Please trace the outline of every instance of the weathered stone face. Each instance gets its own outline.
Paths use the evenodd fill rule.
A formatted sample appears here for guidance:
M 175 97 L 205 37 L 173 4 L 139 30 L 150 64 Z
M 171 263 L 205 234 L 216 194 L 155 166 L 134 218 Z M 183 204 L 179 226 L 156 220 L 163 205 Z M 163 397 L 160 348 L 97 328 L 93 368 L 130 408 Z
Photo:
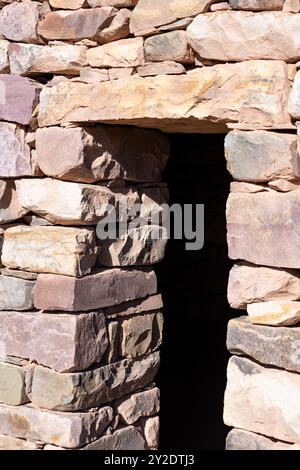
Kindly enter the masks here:
M 233 9 L 244 10 L 260 11 L 267 10 L 282 10 L 284 4 L 286 0 L 229 0 L 230 5 Z
M 16 194 L 16 190 L 14 181 L 10 180 L 6 181 L 7 180 L 0 180 L 0 223 L 3 224 L 19 219 L 28 212 L 26 209 L 21 206 L 19 202 Z
M 74 9 L 78 9 L 86 5 L 86 0 L 68 0 L 66 3 L 66 0 L 49 0 L 50 5 L 55 9 L 68 9 L 72 10 Z
M 151 383 L 159 367 L 159 353 L 156 352 L 138 360 L 125 359 L 121 361 L 88 371 L 79 373 L 60 374 L 50 369 L 38 366 L 34 370 L 32 385 L 32 389 L 29 395 L 32 402 L 35 406 L 48 409 L 66 411 L 74 411 L 91 407 L 98 406 L 119 398 L 124 395 L 142 388 Z
M 164 169 L 169 153 L 169 145 L 167 140 L 160 132 L 140 129 L 131 129 L 120 127 L 110 127 L 100 126 L 96 128 L 61 128 L 57 127 L 38 129 L 36 137 L 37 160 L 40 167 L 45 174 L 56 178 L 89 183 L 102 180 L 121 179 L 132 181 L 160 181 L 160 172 Z
M 161 312 L 156 313 L 152 313 L 139 315 L 123 320 L 120 326 L 121 328 L 121 355 L 124 357 L 132 358 L 141 356 L 150 352 L 158 348 L 162 342 L 163 316 Z
M 238 263 L 231 269 L 228 282 L 228 300 L 232 308 L 245 309 L 248 304 L 273 300 L 278 300 L 291 301 L 300 299 L 300 272 L 291 270 L 278 269 L 252 265 L 245 263 Z
M 248 317 L 241 317 L 229 321 L 227 335 L 227 347 L 232 354 L 239 354 L 248 356 L 261 363 L 296 372 L 300 372 L 299 354 L 297 349 L 300 341 L 300 327 L 295 327 L 291 328 L 285 327 L 275 327 L 260 325 L 253 325 Z
M 33 227 L 18 226 L 10 228 L 5 231 L 2 252 L 2 262 L 4 265 L 14 269 L 22 269 L 26 271 L 41 272 L 63 274 L 67 276 L 82 276 L 89 273 L 94 265 L 96 260 L 95 235 L 93 229 L 83 229 L 67 227 L 37 226 Z
M 138 299 L 121 304 L 106 308 L 105 309 L 105 313 L 107 317 L 111 318 L 122 317 L 134 314 L 143 313 L 149 311 L 160 310 L 163 306 L 162 297 L 159 293 L 155 295 L 152 295 L 142 299 Z
M 20 2 L 14 2 L 2 8 L 0 15 L 0 32 L 7 40 L 34 43 L 40 42 L 37 33 L 37 27 L 38 23 L 43 17 L 43 5 L 39 2 L 27 0 Z
M 288 110 L 291 116 L 296 119 L 300 119 L 300 71 L 298 71 L 295 77 L 292 88 L 288 103 Z
M 162 62 L 155 62 L 151 63 L 151 62 L 147 63 L 143 66 L 139 66 L 137 69 L 138 74 L 142 77 L 161 75 L 176 75 L 185 73 L 185 69 L 183 65 L 172 61 L 166 61 Z
M 118 450 L 145 450 L 145 441 L 140 433 L 134 426 L 129 426 L 122 429 L 116 431 L 111 435 L 104 436 L 82 448 L 81 450 Z
M 115 67 L 130 67 L 139 66 L 144 64 L 144 59 L 143 38 L 131 38 L 129 39 L 124 39 L 93 48 L 88 49 L 87 54 L 87 60 L 88 64 L 94 67 L 106 68 Z
M 118 11 L 118 12 L 108 27 L 103 29 L 99 35 L 98 41 L 103 44 L 119 40 L 125 38 L 129 35 L 129 23 L 131 15 L 131 11 L 125 8 Z
M 274 191 L 254 194 L 240 193 L 231 193 L 227 203 L 227 218 L 229 257 L 233 259 L 243 259 L 256 264 L 289 268 L 300 268 L 300 251 L 298 222 L 299 218 L 298 211 L 300 200 L 300 191 L 294 191 L 287 193 L 278 193 Z
M 0 73 L 9 73 L 10 66 L 8 57 L 8 53 L 9 41 L 4 40 L 0 40 Z
M 232 357 L 229 362 L 227 380 L 228 378 L 227 388 L 225 394 L 224 423 L 228 425 L 254 432 L 288 442 L 300 443 L 300 439 L 298 421 L 298 411 L 297 404 L 300 398 L 300 378 L 298 374 L 294 374 L 282 370 L 263 367 L 245 358 Z M 282 398 L 288 396 L 288 401 Z
M 148 448 L 153 449 L 157 449 L 159 445 L 160 420 L 159 416 L 156 416 L 146 419 L 144 427 L 144 433 Z
M 276 301 L 271 301 L 259 303 L 251 304 L 247 305 L 247 311 L 249 316 L 252 323 L 257 324 L 269 325 L 278 326 L 284 326 L 293 325 L 299 323 L 300 319 L 300 302 L 292 301 L 285 301 L 280 300 Z
M 270 181 L 279 178 L 294 179 L 300 177 L 300 161 L 297 149 L 297 136 L 290 134 L 284 134 L 258 130 L 253 132 L 241 131 L 233 131 L 228 133 L 225 139 L 225 156 L 227 160 L 227 168 L 235 180 L 241 181 L 264 182 Z
M 138 2 L 138 0 L 87 0 L 89 6 L 95 8 L 93 7 L 112 6 L 118 8 L 124 7 L 128 7 L 131 8 L 135 7 Z
M 121 416 L 125 423 L 132 424 L 142 417 L 150 416 L 159 412 L 159 397 L 159 390 L 160 389 L 156 388 L 151 389 L 133 394 L 129 398 L 125 398 L 117 407 L 117 413 Z
M 30 280 L 27 280 L 15 277 L 0 275 L 0 310 L 29 310 L 33 308 L 33 293 L 35 282 Z
M 144 297 L 156 293 L 157 289 L 157 283 L 154 271 L 150 270 L 138 270 L 110 269 L 108 270 L 99 270 L 99 272 L 85 277 L 81 279 L 76 279 L 66 276 L 39 275 L 36 286 L 34 302 L 36 308 L 44 310 L 86 311 L 105 307 L 122 303 L 126 301 Z M 89 292 L 89 296 L 86 296 L 86 292 Z
M 77 40 L 89 38 L 90 39 L 97 38 L 103 28 L 104 29 L 109 24 L 118 11 L 114 8 L 110 7 L 102 7 L 104 8 L 90 9 L 79 9 L 75 11 L 67 11 L 61 10 L 52 12 L 47 15 L 44 20 L 39 22 L 38 31 L 41 36 L 48 40 Z
M 234 429 L 229 432 L 226 441 L 226 450 L 249 450 L 253 451 L 262 450 L 299 450 L 300 446 L 296 444 L 289 444 L 279 441 L 275 441 L 264 436 L 260 435 L 240 429 Z
M 39 122 L 41 127 L 56 125 L 62 122 L 92 122 L 96 121 L 109 123 L 128 124 L 146 127 L 155 127 L 168 132 L 178 131 L 187 132 L 207 132 L 213 130 L 224 131 L 227 122 L 237 122 L 255 127 L 259 121 L 260 126 L 275 127 L 290 126 L 290 120 L 286 110 L 286 106 L 289 89 L 286 64 L 279 61 L 248 61 L 241 64 L 229 64 L 197 69 L 185 75 L 142 78 L 135 76 L 125 79 L 95 84 L 88 84 L 69 82 L 62 82 L 50 88 L 46 86 L 41 95 Z M 244 94 L 239 93 L 242 87 Z
M 165 61 L 171 60 L 183 63 L 195 63 L 194 54 L 187 41 L 186 35 L 186 31 L 174 31 L 154 36 L 145 40 L 145 60 L 150 62 Z
M 113 412 L 112 408 L 108 406 L 95 411 L 83 413 L 74 413 L 66 414 L 37 409 L 30 406 L 14 407 L 4 405 L 0 405 L 0 432 L 15 437 L 52 444 L 69 448 L 76 448 L 81 446 L 100 437 L 103 432 L 113 418 Z
M 107 347 L 107 336 L 104 316 L 101 312 L 78 315 L 63 314 L 49 314 L 33 312 L 29 313 L 9 312 L 1 312 L 0 319 L 0 337 L 1 351 L 6 355 L 21 357 L 52 368 L 59 372 L 87 369 L 91 365 L 100 361 Z
M 287 62 L 296 62 L 300 57 L 299 49 L 300 43 L 300 39 L 298 33 L 300 22 L 299 16 L 291 13 L 261 12 L 263 13 L 242 12 L 231 12 L 213 13 L 198 16 L 187 29 L 187 38 L 192 47 L 199 55 L 203 59 L 207 59 L 221 61 L 240 61 L 252 59 L 260 59 L 283 60 Z M 243 47 L 241 47 L 241 42 L 236 39 L 238 37 L 243 38 Z
M 9 451 L 21 450 L 22 451 L 28 450 L 30 451 L 34 450 L 38 450 L 38 445 L 23 439 L 16 438 L 12 436 L 1 434 L 0 437 L 0 450 Z
M 0 362 L 0 402 L 4 403 L 8 405 L 20 405 L 25 403 L 29 401 L 29 400 L 26 394 L 25 385 L 25 371 L 23 368 L 16 365 L 10 364 L 4 362 Z M 0 450 L 1 448 L 1 442 L 0 444 Z

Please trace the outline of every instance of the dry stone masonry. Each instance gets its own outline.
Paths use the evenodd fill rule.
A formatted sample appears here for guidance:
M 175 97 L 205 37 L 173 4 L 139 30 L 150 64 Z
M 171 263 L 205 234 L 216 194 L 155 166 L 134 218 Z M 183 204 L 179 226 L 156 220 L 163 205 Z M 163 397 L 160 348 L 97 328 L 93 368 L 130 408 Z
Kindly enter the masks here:
M 300 1 L 293 0 L 2 0 L 0 7 L 0 316 L 0 450 L 127 450 L 158 449 L 160 392 L 154 381 L 159 366 L 163 327 L 162 302 L 153 266 L 164 258 L 166 231 L 159 223 L 133 228 L 127 236 L 104 241 L 97 237 L 96 225 L 107 217 L 107 204 L 116 209 L 140 204 L 142 217 L 148 220 L 151 210 L 159 214 L 168 199 L 168 190 L 161 177 L 170 153 L 166 132 L 224 133 L 226 166 L 234 179 L 227 205 L 229 257 L 236 262 L 229 275 L 228 298 L 231 307 L 248 312 L 229 322 L 227 345 L 233 356 L 229 362 L 224 411 L 224 423 L 233 428 L 227 436 L 227 449 L 300 449 L 300 90 Z

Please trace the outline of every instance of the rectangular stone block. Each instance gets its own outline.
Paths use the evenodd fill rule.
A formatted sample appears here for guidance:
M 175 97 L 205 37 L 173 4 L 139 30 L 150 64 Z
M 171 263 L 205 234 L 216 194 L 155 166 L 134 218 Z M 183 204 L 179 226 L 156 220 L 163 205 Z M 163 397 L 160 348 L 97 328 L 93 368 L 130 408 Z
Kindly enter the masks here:
M 0 102 L 0 119 L 6 121 L 10 121 L 25 125 L 29 124 L 33 112 L 37 104 L 42 86 L 38 83 L 28 78 L 5 74 L 0 74 L 0 85 L 2 97 L 3 97 Z
M 78 46 L 69 44 L 54 46 L 39 45 L 16 43 L 10 44 L 8 49 L 11 72 L 16 75 L 33 75 L 39 73 L 51 73 L 56 74 L 79 75 L 81 67 L 86 66 L 86 52 L 87 48 L 84 46 Z
M 96 260 L 95 235 L 93 229 L 85 229 L 66 227 L 40 226 L 27 227 L 25 226 L 16 226 L 6 230 L 4 234 L 4 241 L 2 251 L 2 263 L 9 268 L 20 269 L 27 271 L 62 274 L 68 276 L 83 276 L 89 273 L 94 265 Z
M 155 387 L 151 389 L 140 392 L 133 394 L 129 397 L 127 397 L 118 404 L 117 408 L 117 412 L 122 418 L 125 423 L 129 424 L 133 424 L 137 421 L 142 417 L 146 417 L 151 416 L 159 412 L 160 404 L 160 396 L 159 389 Z
M 15 356 L 31 360 L 60 372 L 84 370 L 94 363 L 100 362 L 108 344 L 104 314 L 100 312 L 73 315 L 61 313 L 57 314 L 49 314 L 38 312 L 0 312 L 0 350 L 3 360 L 7 356 Z
M 137 73 L 142 77 L 161 75 L 172 75 L 183 74 L 186 72 L 185 68 L 182 64 L 172 61 L 165 61 L 163 62 L 149 62 L 144 65 L 137 68 Z
M 300 445 L 295 444 L 291 444 L 285 443 L 281 441 L 274 441 L 274 439 L 267 438 L 267 437 L 240 429 L 234 429 L 229 432 L 226 441 L 226 450 L 248 450 L 252 451 L 263 450 L 263 451 L 270 450 L 300 450 Z
M 291 326 L 299 323 L 300 319 L 300 302 L 296 301 L 284 301 L 281 300 L 277 301 L 272 301 L 256 303 L 247 305 L 247 312 L 252 323 L 257 324 L 273 326 Z
M 160 310 L 163 306 L 162 298 L 161 294 L 155 294 L 157 295 L 152 295 L 142 299 L 138 299 L 117 305 L 110 307 L 104 309 L 106 315 L 109 319 L 121 317 L 130 315 L 135 314 L 139 314 L 144 312 L 151 311 Z
M 44 17 L 44 5 L 40 2 L 27 0 L 20 2 L 13 1 L 4 2 L 9 4 L 4 6 L 1 10 L 0 17 L 0 35 L 11 41 L 17 42 L 40 43 L 40 38 L 38 37 L 37 30 L 38 22 Z
M 35 282 L 31 280 L 28 280 L 10 276 L 0 275 L 0 310 L 29 310 L 33 308 L 33 293 L 35 285 Z
M 225 139 L 225 155 L 227 162 L 227 168 L 235 180 L 241 181 L 258 182 L 266 182 L 278 179 L 278 178 L 292 180 L 300 177 L 300 161 L 297 149 L 297 136 L 292 134 L 286 134 L 256 130 L 252 132 L 234 130 L 228 133 Z
M 163 320 L 163 316 L 161 312 L 156 313 L 151 313 L 134 316 L 123 320 L 120 325 L 121 344 L 120 345 L 120 353 L 122 357 L 133 358 L 138 357 L 153 351 L 161 345 L 162 341 Z
M 229 251 L 229 258 L 234 259 L 243 259 L 252 263 L 270 266 L 288 268 L 300 268 L 300 242 L 298 221 L 300 217 L 300 191 L 294 191 L 283 193 L 279 193 L 275 191 L 254 194 L 240 193 L 231 193 L 228 199 L 226 212 L 227 222 L 227 236 Z
M 83 413 L 64 413 L 41 410 L 27 405 L 18 407 L 3 405 L 0 404 L 0 433 L 8 435 L 13 437 L 25 439 L 31 441 L 36 441 L 68 448 L 77 448 L 86 444 L 94 441 L 100 437 L 105 429 L 109 424 L 113 417 L 113 411 L 111 407 L 107 406 L 96 411 L 92 411 Z
M 5 362 L 0 362 L 0 402 L 9 405 L 21 405 L 29 401 L 26 392 L 26 388 L 25 379 L 26 369 L 20 366 L 14 364 L 10 364 Z M 1 448 L 1 437 L 0 439 L 0 450 Z
M 229 361 L 227 377 L 227 386 L 225 394 L 224 411 L 224 421 L 226 425 L 244 429 L 288 442 L 300 443 L 299 418 L 298 404 L 300 399 L 300 375 L 279 369 L 267 368 L 245 358 L 234 356 Z
M 95 128 L 84 127 L 68 128 L 53 127 L 38 129 L 36 135 L 37 160 L 40 168 L 48 176 L 65 180 L 92 183 L 96 181 L 122 179 L 130 181 L 160 181 L 162 172 L 169 156 L 169 142 L 161 133 L 152 130 L 128 128 L 118 126 L 112 127 L 99 126 Z
M 292 301 L 300 299 L 300 272 L 295 270 L 288 270 L 277 268 L 270 268 L 262 266 L 257 266 L 245 263 L 238 263 L 230 270 L 228 285 L 228 300 L 232 308 L 239 309 L 246 309 L 247 305 L 253 303 L 274 300 Z
M 290 128 L 291 124 L 287 109 L 287 100 L 290 89 L 287 65 L 280 61 L 247 61 L 242 63 L 218 65 L 194 70 L 185 75 L 151 77 L 143 78 L 136 75 L 125 79 L 93 84 L 88 84 L 65 81 L 53 87 L 45 87 L 41 95 L 41 104 L 39 116 L 39 127 L 51 126 L 66 122 L 102 122 L 116 124 L 128 124 L 144 127 L 154 127 L 169 132 L 224 132 L 227 123 L 237 123 L 253 128 Z
M 143 38 L 130 38 L 128 39 L 123 39 L 106 44 L 93 48 L 89 48 L 86 55 L 88 64 L 94 67 L 105 68 L 118 67 L 134 67 L 144 65 L 144 55 Z
M 159 351 L 137 360 L 127 359 L 84 372 L 74 373 L 66 373 L 62 374 L 47 368 L 39 366 L 35 367 L 33 375 L 32 388 L 28 393 L 33 404 L 38 407 L 54 410 L 69 411 L 74 411 L 91 407 L 97 407 L 105 403 L 118 399 L 127 394 L 131 393 L 140 389 L 151 383 L 157 372 L 159 365 Z
M 38 443 L 36 444 L 32 442 L 23 439 L 15 438 L 16 437 L 1 434 L 0 437 L 0 451 L 28 451 L 39 450 L 40 447 Z
M 199 55 L 203 59 L 219 61 L 242 61 L 256 59 L 281 60 L 288 62 L 296 62 L 299 58 L 299 52 L 300 40 L 298 32 L 300 24 L 300 16 L 292 13 L 274 12 L 266 12 L 256 13 L 241 11 L 228 11 L 221 14 L 217 12 L 206 15 L 198 15 L 187 29 L 187 39 L 191 46 Z M 243 48 L 237 38 L 242 38 Z
M 0 223 L 5 224 L 19 219 L 26 214 L 27 214 L 28 210 L 21 206 L 17 197 L 15 183 L 13 180 L 4 181 L 6 180 L 0 180 Z
M 233 9 L 246 10 L 258 11 L 269 10 L 282 10 L 284 4 L 286 0 L 229 0 L 230 5 Z
M 47 275 L 39 275 L 36 286 L 34 296 L 35 307 L 39 309 L 46 310 L 85 311 L 116 305 L 126 301 L 142 298 L 157 292 L 157 283 L 156 276 L 153 270 L 146 269 L 142 270 L 124 269 L 117 269 L 100 270 L 94 274 L 79 279 L 75 279 L 71 277 Z M 85 295 L 88 291 L 89 295 Z
M 129 426 L 115 431 L 113 434 L 104 436 L 79 450 L 118 450 L 122 451 L 127 450 L 146 450 L 145 442 L 141 434 L 137 428 L 133 426 Z
M 195 56 L 193 51 L 188 43 L 185 31 L 179 30 L 177 31 L 173 31 L 166 33 L 153 36 L 145 40 L 145 60 L 149 62 L 172 61 L 183 63 L 193 64 L 195 61 Z

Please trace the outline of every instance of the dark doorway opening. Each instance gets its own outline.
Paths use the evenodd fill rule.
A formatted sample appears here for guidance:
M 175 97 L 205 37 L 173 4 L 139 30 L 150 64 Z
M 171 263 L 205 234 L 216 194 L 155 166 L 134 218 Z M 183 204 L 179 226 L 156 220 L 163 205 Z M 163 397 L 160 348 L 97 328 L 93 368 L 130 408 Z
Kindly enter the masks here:
M 223 398 L 226 381 L 226 367 L 229 355 L 226 349 L 226 326 L 229 318 L 234 316 L 227 302 L 226 293 L 229 270 L 232 264 L 227 255 L 225 210 L 231 178 L 226 169 L 224 154 L 224 135 L 205 134 L 170 134 L 171 156 L 163 176 L 170 189 L 170 204 L 176 203 L 205 204 L 205 238 L 204 247 L 199 251 L 185 251 L 185 240 L 169 240 L 164 261 L 156 266 L 159 289 L 163 294 L 165 323 L 161 368 L 156 381 L 161 389 L 161 426 L 160 449 L 172 451 L 215 449 L 224 449 L 226 435 L 228 430 L 222 422 Z

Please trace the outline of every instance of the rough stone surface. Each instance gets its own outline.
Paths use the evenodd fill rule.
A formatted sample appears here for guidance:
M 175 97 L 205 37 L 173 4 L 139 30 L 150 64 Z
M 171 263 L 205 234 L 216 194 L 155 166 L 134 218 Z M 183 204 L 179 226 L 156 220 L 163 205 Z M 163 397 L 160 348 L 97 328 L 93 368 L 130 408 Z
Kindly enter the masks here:
M 163 320 L 163 316 L 161 312 L 156 313 L 152 313 L 139 315 L 123 320 L 121 324 L 121 356 L 131 358 L 138 357 L 153 351 L 161 345 L 162 341 Z
M 270 365 L 291 371 L 300 372 L 299 350 L 300 342 L 300 327 L 295 327 L 291 328 L 285 327 L 278 327 L 276 328 L 268 326 L 252 324 L 248 316 L 229 320 L 227 334 L 227 347 L 232 354 L 246 355 L 263 364 Z
M 287 98 L 289 91 L 288 72 L 287 65 L 279 61 L 247 61 L 243 63 L 219 65 L 197 69 L 185 75 L 173 76 L 165 76 L 143 78 L 136 75 L 125 79 L 94 84 L 75 83 L 67 81 L 52 87 L 45 87 L 41 94 L 39 121 L 41 127 L 67 122 L 88 122 L 99 121 L 109 123 L 128 124 L 146 127 L 154 127 L 171 132 L 175 131 L 194 132 L 224 131 L 228 122 L 237 122 L 252 126 L 283 127 L 290 127 L 290 119 L 286 111 Z M 243 94 L 239 93 L 242 87 Z
M 143 38 L 130 38 L 128 39 L 123 39 L 97 47 L 88 49 L 86 56 L 88 64 L 94 67 L 106 68 L 115 67 L 130 67 L 139 66 L 144 64 L 144 59 Z
M 271 450 L 300 450 L 300 445 L 294 444 L 290 444 L 279 441 L 274 440 L 261 435 L 250 432 L 240 429 L 234 429 L 229 432 L 226 441 L 226 450 L 246 450 L 253 451 L 264 450 L 262 451 Z
M 257 324 L 269 325 L 278 326 L 282 326 L 293 325 L 299 323 L 300 319 L 300 302 L 294 301 L 284 301 L 271 301 L 259 303 L 251 304 L 247 305 L 247 311 L 249 316 L 252 323 Z
M 4 234 L 4 241 L 2 251 L 2 263 L 6 266 L 10 268 L 36 272 L 62 274 L 68 276 L 83 276 L 89 273 L 94 265 L 96 260 L 95 235 L 93 229 L 83 229 L 67 227 L 37 226 L 32 227 L 20 226 L 16 226 L 6 230 Z
M 225 396 L 224 419 L 225 424 L 261 434 L 288 442 L 300 443 L 299 420 L 298 404 L 300 399 L 300 376 L 286 371 L 263 367 L 247 359 L 234 356 L 229 361 L 227 377 L 228 381 Z
M 28 212 L 26 209 L 21 206 L 17 198 L 15 184 L 13 180 L 0 180 L 0 223 L 3 224 L 19 219 Z
M 158 388 L 154 388 L 149 390 L 144 391 L 133 394 L 129 397 L 124 400 L 118 405 L 117 410 L 118 413 L 127 424 L 132 424 L 142 417 L 145 417 L 153 415 L 159 412 L 159 399 L 160 397 Z
M 99 265 L 108 266 L 117 266 L 148 265 L 157 263 L 163 259 L 167 242 L 167 232 L 165 228 L 153 225 L 145 225 L 145 226 L 129 230 L 124 236 L 116 240 L 109 240 L 102 242 L 101 241 L 99 255 L 97 261 Z
M 38 129 L 36 137 L 37 160 L 40 167 L 46 175 L 61 179 L 90 183 L 101 180 L 122 179 L 133 181 L 159 181 L 161 172 L 164 168 L 169 154 L 169 145 L 167 139 L 159 132 L 141 129 L 130 129 L 122 127 L 110 127 L 100 126 L 96 128 L 61 128 L 57 127 Z
M 108 27 L 103 29 L 99 35 L 98 41 L 103 44 L 119 40 L 125 38 L 129 35 L 129 23 L 131 15 L 131 11 L 125 8 L 118 11 L 118 12 Z
M 89 444 L 80 450 L 121 450 L 121 451 L 128 450 L 145 450 L 145 442 L 139 431 L 133 426 L 129 426 L 122 429 L 116 431 L 111 435 L 104 436 L 96 441 Z
M 230 5 L 233 9 L 244 10 L 260 11 L 267 10 L 282 10 L 285 0 L 229 0 Z
M 126 316 L 134 314 L 137 314 L 149 311 L 159 310 L 163 307 L 162 296 L 159 294 L 155 295 L 152 295 L 142 299 L 138 299 L 111 307 L 105 308 L 105 313 L 110 319 L 120 317 Z
M 187 38 L 192 47 L 199 55 L 202 59 L 206 59 L 220 61 L 240 61 L 252 59 L 260 59 L 283 60 L 289 62 L 295 62 L 299 60 L 300 56 L 299 50 L 300 42 L 299 32 L 300 20 L 299 15 L 295 15 L 291 13 L 284 13 L 268 12 L 256 13 L 240 11 L 236 12 L 211 13 L 206 15 L 198 15 L 187 29 Z M 242 47 L 239 39 L 237 42 L 237 37 L 242 38 Z
M 145 422 L 144 427 L 144 433 L 148 448 L 157 449 L 159 444 L 159 436 L 160 424 L 160 420 L 158 416 L 148 418 Z
M 178 30 L 180 31 L 173 31 L 151 37 L 146 40 L 144 45 L 145 51 L 145 60 L 151 62 L 167 61 L 169 60 L 184 63 L 195 63 L 194 54 L 187 41 L 186 32 Z
M 112 408 L 108 406 L 95 411 L 84 413 L 61 413 L 42 410 L 28 406 L 15 407 L 4 405 L 0 405 L 0 432 L 14 437 L 26 439 L 30 441 L 38 441 L 68 448 L 76 448 L 86 444 L 99 438 L 112 419 L 113 415 Z
M 37 27 L 38 23 L 43 17 L 43 7 L 41 3 L 27 0 L 20 2 L 15 1 L 1 9 L 0 17 L 0 32 L 7 40 L 34 43 L 40 42 L 37 33 Z
M 32 114 L 37 104 L 41 88 L 40 84 L 28 78 L 5 74 L 1 74 L 0 77 L 0 119 L 6 121 L 10 121 L 25 125 L 28 125 L 31 119 Z
M 295 13 L 299 13 L 300 9 L 300 1 L 298 0 L 286 0 L 283 6 L 283 11 Z
M 123 302 L 140 298 L 156 293 L 157 289 L 157 283 L 154 271 L 150 270 L 134 270 L 118 269 L 113 269 L 99 270 L 99 272 L 79 279 L 75 279 L 71 277 L 48 275 L 39 275 L 35 290 L 35 298 L 34 300 L 36 308 L 46 310 L 86 311 L 110 306 L 119 304 Z M 88 297 L 85 292 L 89 292 Z
M 174 75 L 183 74 L 186 72 L 184 66 L 180 64 L 173 61 L 163 61 L 165 62 L 151 63 L 145 63 L 145 65 L 137 67 L 137 71 L 140 76 L 143 77 L 159 75 Z
M 4 276 L 6 276 L 23 279 L 25 280 L 29 280 L 33 281 L 37 279 L 37 273 L 28 272 L 17 270 L 6 268 L 1 268 L 0 271 Z
M 22 44 L 10 44 L 8 49 L 11 72 L 18 75 L 33 75 L 39 73 L 50 73 L 74 75 L 79 75 L 80 68 L 86 65 L 86 47 L 82 46 L 76 46 L 69 44 L 54 46 L 45 46 L 29 44 Z
M 290 114 L 293 118 L 300 119 L 300 71 L 298 71 L 295 77 L 289 99 L 288 104 L 288 110 Z
M 0 310 L 30 310 L 33 306 L 33 294 L 35 283 L 34 281 L 4 275 L 0 275 Z
M 25 379 L 25 370 L 21 367 L 3 362 L 0 362 L 0 402 L 4 403 L 8 405 L 20 405 L 25 403 L 29 401 L 26 394 Z M 0 450 L 1 448 L 1 438 L 0 440 Z
M 102 7 L 104 8 L 90 9 L 79 9 L 75 11 L 67 11 L 62 10 L 49 13 L 44 20 L 39 22 L 38 29 L 39 34 L 46 39 L 51 40 L 69 40 L 92 39 L 96 39 L 104 28 L 110 23 L 118 11 L 112 7 Z
M 0 437 L 0 451 L 27 451 L 38 450 L 38 445 L 23 439 L 16 438 L 12 436 L 1 434 Z
M 256 193 L 264 191 L 268 191 L 268 187 L 260 184 L 249 183 L 243 182 L 238 182 L 234 181 L 230 183 L 230 192 L 235 193 L 244 193 L 242 192 L 249 193 Z
M 0 40 L 0 73 L 9 73 L 10 67 L 8 56 L 8 51 L 9 41 L 4 40 Z
M 234 130 L 228 133 L 225 139 L 225 155 L 227 162 L 227 168 L 235 180 L 242 181 L 265 182 L 280 178 L 292 179 L 300 177 L 300 161 L 297 149 L 297 136 L 292 134 L 284 134 L 257 130 L 252 132 Z
M 290 268 L 300 268 L 300 250 L 298 221 L 299 217 L 300 191 L 295 191 L 284 193 L 280 193 L 273 191 L 254 194 L 240 193 L 231 193 L 227 203 L 227 220 L 229 257 L 233 259 L 244 259 L 252 263 L 270 266 Z
M 0 343 L 2 356 L 11 355 L 27 359 L 52 368 L 59 372 L 84 370 L 94 363 L 99 363 L 107 347 L 107 336 L 104 316 L 101 312 L 78 315 L 73 315 L 61 313 L 56 315 L 36 312 L 29 313 L 9 312 L 0 312 Z
M 49 0 L 49 4 L 50 4 L 52 8 L 57 9 L 71 9 L 69 10 L 77 9 L 81 8 L 86 5 L 86 0 Z
M 87 0 L 89 6 L 94 8 L 95 7 L 112 6 L 117 8 L 126 7 L 132 8 L 135 7 L 138 2 L 138 0 Z
M 104 404 L 142 388 L 151 383 L 158 370 L 159 364 L 159 353 L 156 352 L 138 360 L 127 359 L 85 372 L 77 373 L 60 374 L 50 369 L 39 366 L 35 367 L 33 376 L 32 389 L 29 395 L 34 405 L 42 408 L 65 411 L 74 411 Z
M 245 263 L 239 263 L 234 265 L 230 272 L 228 284 L 228 300 L 232 308 L 241 309 L 246 309 L 247 304 L 275 300 L 292 301 L 300 299 L 300 272 L 298 271 L 279 269 L 252 265 Z
M 268 183 L 268 186 L 272 189 L 282 192 L 287 192 L 300 189 L 300 181 L 298 180 L 292 181 L 288 181 L 284 179 L 277 179 L 279 180 L 274 180 Z

